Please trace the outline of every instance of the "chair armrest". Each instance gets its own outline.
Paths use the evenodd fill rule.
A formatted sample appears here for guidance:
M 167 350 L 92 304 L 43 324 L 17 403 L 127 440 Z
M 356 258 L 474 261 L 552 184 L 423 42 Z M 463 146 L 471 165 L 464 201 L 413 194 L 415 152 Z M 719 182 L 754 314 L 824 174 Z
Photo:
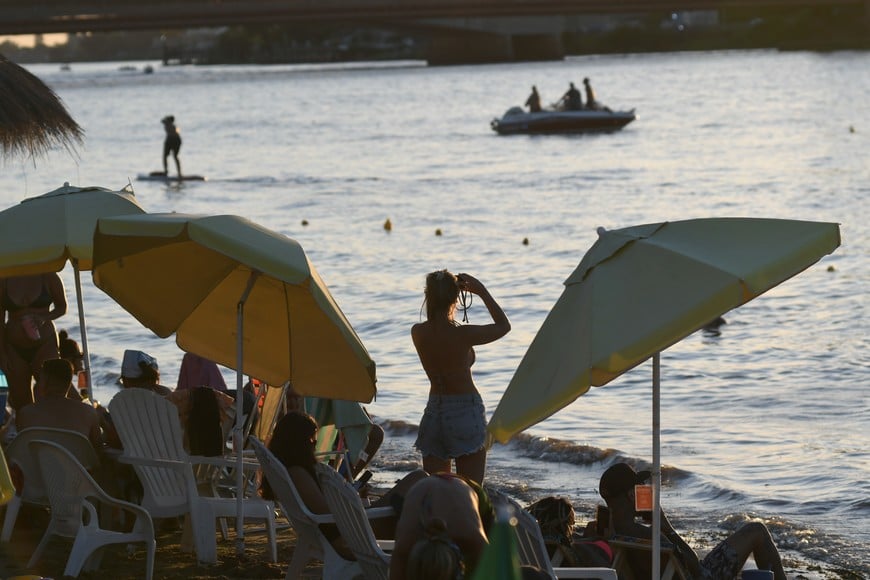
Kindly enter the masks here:
M 379 539 L 375 541 L 382 550 L 386 552 L 390 552 L 394 551 L 395 547 L 395 540 L 383 540 Z
M 615 570 L 611 568 L 578 568 L 572 567 L 568 568 L 560 567 L 556 567 L 554 572 L 557 579 L 573 579 L 580 578 L 606 580 L 619 580 Z
M 237 461 L 235 457 L 226 455 L 222 456 L 209 457 L 201 456 L 188 456 L 192 464 L 201 464 L 232 468 L 236 467 Z M 243 462 L 242 460 L 243 469 L 260 469 L 260 464 L 256 459 L 246 458 L 243 454 Z
M 395 509 L 389 506 L 385 506 L 383 507 L 369 508 L 365 509 L 366 515 L 368 519 L 375 519 L 379 518 L 395 516 Z
M 190 468 L 190 463 L 176 460 L 140 457 L 136 456 L 131 456 L 123 454 L 117 458 L 118 462 L 134 465 L 139 465 L 151 467 L 161 467 L 178 471 Z

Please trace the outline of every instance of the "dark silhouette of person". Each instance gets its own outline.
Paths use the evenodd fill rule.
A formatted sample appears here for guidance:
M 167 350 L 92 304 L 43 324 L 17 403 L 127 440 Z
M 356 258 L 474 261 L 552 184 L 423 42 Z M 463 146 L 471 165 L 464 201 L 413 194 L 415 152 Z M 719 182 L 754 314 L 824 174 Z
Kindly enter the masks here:
M 693 578 L 702 578 L 712 580 L 730 580 L 738 575 L 749 555 L 752 554 L 759 569 L 773 571 L 775 580 L 786 580 L 780 556 L 767 527 L 762 522 L 750 522 L 733 533 L 715 547 L 704 559 L 700 560 L 692 549 L 677 533 L 662 509 L 661 514 L 661 533 L 672 544 L 678 556 Z M 635 507 L 635 485 L 645 482 L 651 474 L 647 471 L 637 472 L 628 464 L 618 463 L 608 468 L 600 478 L 599 493 L 606 502 L 610 513 L 610 520 L 614 533 L 646 539 L 653 537 L 651 527 L 635 521 L 637 514 Z M 647 551 L 629 550 L 628 562 L 636 578 L 651 578 L 651 562 Z
M 532 86 L 532 91 L 525 104 L 529 109 L 530 112 L 540 112 L 541 110 L 540 96 L 535 85 Z
M 590 83 L 589 78 L 584 78 L 583 83 L 585 88 L 586 98 L 586 107 L 589 109 L 599 109 L 600 107 L 596 99 L 595 93 Z
M 580 92 L 571 81 L 568 91 L 564 94 L 560 100 L 560 103 L 564 103 L 566 110 L 581 110 L 583 107 L 582 98 Z
M 164 117 L 161 121 L 163 124 L 166 134 L 163 152 L 163 162 L 164 174 L 168 174 L 167 160 L 170 153 L 172 153 L 177 170 L 179 179 L 182 177 L 182 172 L 179 157 L 178 157 L 182 143 L 180 133 L 178 128 L 175 124 L 175 117 L 171 115 Z

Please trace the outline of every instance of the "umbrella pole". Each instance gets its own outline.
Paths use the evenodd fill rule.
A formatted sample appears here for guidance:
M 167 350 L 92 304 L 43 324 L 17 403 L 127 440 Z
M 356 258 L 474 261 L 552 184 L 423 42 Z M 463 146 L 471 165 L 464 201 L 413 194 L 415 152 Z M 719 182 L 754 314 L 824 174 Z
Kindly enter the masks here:
M 81 338 L 82 342 L 83 359 L 83 363 L 85 374 L 85 380 L 88 400 L 93 403 L 93 397 L 91 375 L 91 368 L 86 328 L 83 307 L 83 303 L 80 276 L 80 272 L 77 258 L 72 258 L 71 260 L 74 272 L 74 276 Z
M 244 305 L 260 272 L 252 271 L 245 289 L 237 305 L 237 375 L 236 406 L 236 419 L 234 429 L 234 448 L 236 455 L 236 493 L 237 497 L 236 548 L 237 555 L 243 555 L 245 547 L 243 522 L 244 524 L 243 502 L 244 494 L 243 453 L 243 401 L 244 397 L 243 388 L 243 341 Z
M 661 506 L 660 502 L 661 480 L 660 439 L 660 353 L 653 354 L 653 400 L 652 404 L 653 414 L 652 418 L 653 428 L 653 464 L 652 477 L 653 483 L 652 542 L 652 580 L 660 579 L 661 515 Z

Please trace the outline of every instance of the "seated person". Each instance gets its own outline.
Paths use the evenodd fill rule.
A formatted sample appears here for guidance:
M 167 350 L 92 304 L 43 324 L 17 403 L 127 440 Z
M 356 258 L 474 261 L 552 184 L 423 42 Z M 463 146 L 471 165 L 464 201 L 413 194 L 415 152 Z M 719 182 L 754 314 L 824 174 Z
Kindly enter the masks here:
M 16 417 L 16 427 L 18 431 L 31 427 L 48 427 L 65 429 L 79 432 L 88 437 L 95 449 L 100 449 L 102 445 L 99 415 L 93 407 L 80 399 L 72 388 L 73 365 L 64 359 L 47 359 L 43 364 L 39 379 L 36 384 L 36 402 L 26 406 L 19 410 Z
M 165 397 L 177 407 L 184 438 L 184 446 L 191 455 L 218 456 L 223 454 L 225 445 L 235 421 L 235 400 L 227 394 L 208 387 L 198 387 L 190 389 L 176 390 Z
M 417 483 L 405 497 L 396 530 L 396 542 L 391 556 L 390 571 L 390 580 L 415 580 L 429 578 L 447 578 L 470 577 L 488 543 L 487 532 L 494 519 L 493 507 L 485 493 L 477 484 L 458 475 L 450 473 L 437 473 Z
M 303 502 L 311 512 L 318 514 L 330 514 L 328 505 L 317 478 L 314 467 L 317 463 L 315 452 L 318 426 L 315 420 L 309 415 L 299 412 L 290 412 L 282 417 L 276 426 L 268 446 L 270 450 L 285 467 Z M 370 507 L 380 507 L 389 506 L 400 500 L 416 482 L 427 477 L 423 470 L 415 470 L 401 480 L 380 499 L 372 503 Z M 391 539 L 395 537 L 396 529 L 396 517 L 370 519 L 376 538 Z M 351 553 L 340 537 L 337 527 L 332 524 L 321 524 L 321 530 L 339 554 L 348 559 L 352 559 Z M 261 490 L 262 496 L 267 499 L 275 499 L 268 481 L 264 478 Z
M 210 360 L 193 353 L 187 352 L 183 357 L 179 373 L 176 390 L 181 390 L 204 386 L 220 391 L 227 392 L 227 386 L 223 377 L 216 363 Z
M 143 388 L 164 396 L 172 392 L 168 387 L 159 384 L 160 377 L 157 359 L 139 350 L 125 350 L 122 364 L 121 383 L 126 388 Z
M 707 580 L 733 580 L 740 572 L 749 555 L 752 554 L 759 569 L 773 570 L 775 580 L 786 580 L 779 553 L 766 526 L 759 522 L 748 523 L 717 545 L 703 560 L 699 560 L 694 551 L 677 533 L 662 510 L 661 515 L 661 533 L 674 547 L 675 552 L 692 577 Z M 637 514 L 635 510 L 634 486 L 649 479 L 649 472 L 637 472 L 627 464 L 615 464 L 606 470 L 600 479 L 599 492 L 606 502 L 609 510 L 610 523 L 614 533 L 651 540 L 652 534 L 651 527 L 635 521 Z M 636 578 L 651 578 L 651 560 L 647 551 L 629 550 L 628 561 Z

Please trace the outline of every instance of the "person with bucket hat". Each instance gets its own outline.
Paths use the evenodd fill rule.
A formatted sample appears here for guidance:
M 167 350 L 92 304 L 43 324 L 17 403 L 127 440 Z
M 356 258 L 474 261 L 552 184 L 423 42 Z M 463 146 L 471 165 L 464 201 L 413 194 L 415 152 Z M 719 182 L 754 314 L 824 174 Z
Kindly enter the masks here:
M 680 537 L 662 510 L 661 515 L 661 532 L 672 544 L 681 561 L 694 579 L 709 580 L 733 580 L 740 572 L 751 553 L 759 569 L 772 570 L 774 580 L 787 580 L 780 556 L 768 529 L 763 523 L 755 521 L 746 524 L 717 545 L 703 560 L 699 560 L 692 548 Z M 635 503 L 635 485 L 641 485 L 650 479 L 650 471 L 636 472 L 629 464 L 619 463 L 611 466 L 600 476 L 599 493 L 608 505 L 611 528 L 616 534 L 646 539 L 652 539 L 651 527 L 635 521 L 637 514 Z M 647 551 L 628 550 L 628 562 L 636 578 L 651 578 L 651 560 Z

